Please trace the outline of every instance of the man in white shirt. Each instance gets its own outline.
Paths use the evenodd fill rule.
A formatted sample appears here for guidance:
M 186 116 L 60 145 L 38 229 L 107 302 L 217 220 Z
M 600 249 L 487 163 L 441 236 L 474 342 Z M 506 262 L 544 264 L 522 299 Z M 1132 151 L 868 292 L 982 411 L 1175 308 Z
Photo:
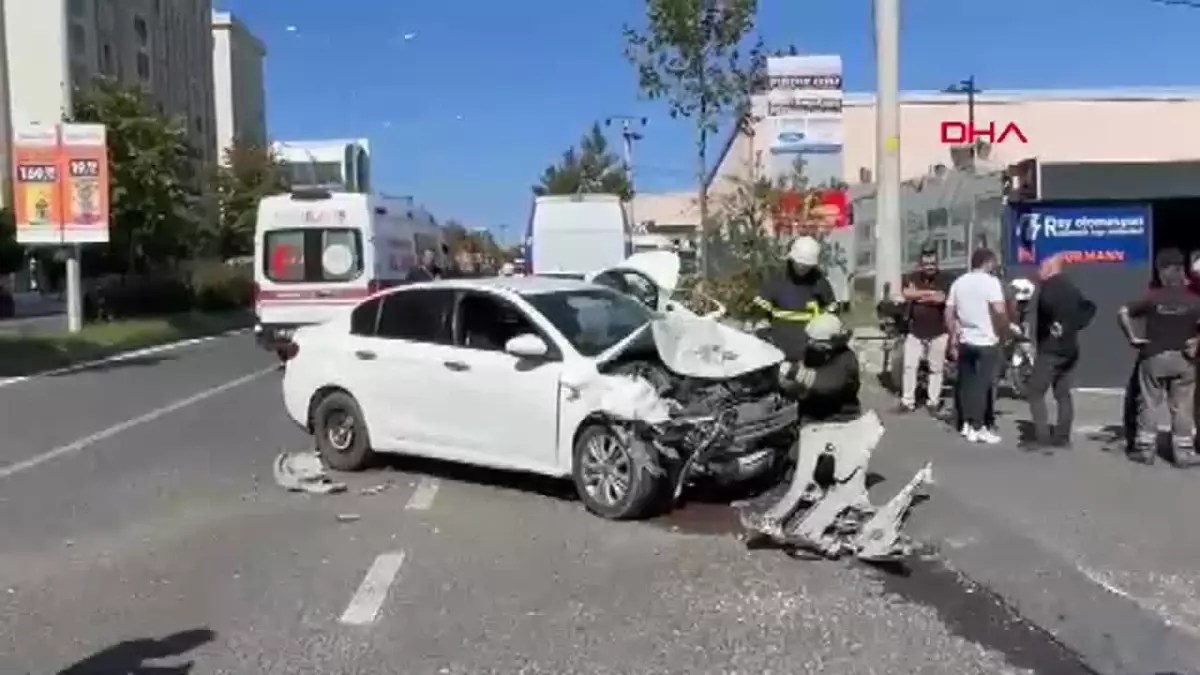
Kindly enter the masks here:
M 1001 356 L 1001 335 L 1006 336 L 1014 330 L 1008 318 L 1007 304 L 1002 285 L 994 273 L 998 263 L 996 255 L 988 249 L 979 249 L 972 254 L 970 271 L 953 282 L 947 295 L 946 323 L 951 342 L 951 353 L 957 355 L 960 414 L 963 421 L 962 434 L 968 441 L 994 444 L 1002 441 L 993 428 L 988 427 L 986 415 Z

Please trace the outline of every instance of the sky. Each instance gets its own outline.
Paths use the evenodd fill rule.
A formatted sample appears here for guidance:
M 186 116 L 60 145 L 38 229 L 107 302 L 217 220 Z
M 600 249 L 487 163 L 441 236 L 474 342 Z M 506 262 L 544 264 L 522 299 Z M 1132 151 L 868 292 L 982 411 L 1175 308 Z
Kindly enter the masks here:
M 537 178 L 596 121 L 621 114 L 648 118 L 635 150 L 637 190 L 647 192 L 690 189 L 693 184 L 694 133 L 686 120 L 670 120 L 664 105 L 640 99 L 634 70 L 622 56 L 623 25 L 641 26 L 645 15 L 644 0 L 609 0 L 577 3 L 543 0 L 216 0 L 217 8 L 233 12 L 265 43 L 268 122 L 270 137 L 281 140 L 364 137 L 371 141 L 374 188 L 392 194 L 412 195 L 442 220 L 453 218 L 473 227 L 486 227 L 506 243 L 515 243 L 523 235 Z M 981 89 L 1200 86 L 1200 8 L 1159 5 L 1152 0 L 902 0 L 901 84 L 904 89 L 939 89 L 974 74 Z M 875 86 L 871 0 L 760 0 L 757 30 L 770 50 L 795 44 L 803 53 L 841 54 L 847 91 L 871 91 Z M 614 149 L 620 140 L 613 126 Z

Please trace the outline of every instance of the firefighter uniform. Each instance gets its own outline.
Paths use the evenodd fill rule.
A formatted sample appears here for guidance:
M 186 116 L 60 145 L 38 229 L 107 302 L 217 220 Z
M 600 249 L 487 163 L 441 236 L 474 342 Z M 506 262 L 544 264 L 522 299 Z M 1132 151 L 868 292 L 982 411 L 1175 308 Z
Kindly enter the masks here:
M 778 277 L 769 281 L 753 300 L 753 304 L 766 315 L 770 322 L 770 337 L 773 343 L 783 351 L 789 361 L 803 361 L 807 342 L 806 327 L 812 319 L 822 314 L 835 311 L 837 302 L 832 286 L 818 267 L 820 243 L 812 237 L 800 237 L 793 244 L 789 252 L 787 269 Z

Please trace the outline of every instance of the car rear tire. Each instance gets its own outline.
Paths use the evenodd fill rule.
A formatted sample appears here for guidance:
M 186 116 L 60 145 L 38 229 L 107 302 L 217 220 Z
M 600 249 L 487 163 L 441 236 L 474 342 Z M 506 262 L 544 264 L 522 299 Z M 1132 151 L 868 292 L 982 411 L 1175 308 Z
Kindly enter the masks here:
M 612 520 L 629 520 L 643 517 L 661 500 L 665 483 L 655 475 L 654 468 L 646 466 L 635 458 L 634 451 L 622 442 L 612 427 L 604 424 L 594 424 L 587 427 L 578 435 L 574 445 L 573 479 L 579 496 L 587 510 L 601 517 Z
M 360 409 L 354 398 L 345 392 L 336 391 L 328 394 L 318 401 L 313 410 L 313 431 L 317 449 L 324 463 L 332 469 L 340 471 L 359 471 L 368 467 L 374 459 L 367 427 Z

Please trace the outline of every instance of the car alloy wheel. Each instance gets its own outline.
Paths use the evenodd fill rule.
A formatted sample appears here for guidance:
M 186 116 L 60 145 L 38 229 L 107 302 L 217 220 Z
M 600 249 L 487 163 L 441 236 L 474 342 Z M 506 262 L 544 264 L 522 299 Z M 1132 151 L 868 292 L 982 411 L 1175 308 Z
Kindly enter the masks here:
M 340 453 L 348 452 L 352 448 L 355 438 L 355 422 L 354 417 L 346 412 L 339 411 L 331 414 L 327 420 L 326 435 L 329 445 L 332 449 Z
M 614 507 L 619 505 L 627 498 L 633 478 L 634 465 L 629 451 L 612 434 L 602 434 L 591 438 L 585 446 L 582 459 L 581 476 L 584 488 L 590 497 L 606 507 Z

